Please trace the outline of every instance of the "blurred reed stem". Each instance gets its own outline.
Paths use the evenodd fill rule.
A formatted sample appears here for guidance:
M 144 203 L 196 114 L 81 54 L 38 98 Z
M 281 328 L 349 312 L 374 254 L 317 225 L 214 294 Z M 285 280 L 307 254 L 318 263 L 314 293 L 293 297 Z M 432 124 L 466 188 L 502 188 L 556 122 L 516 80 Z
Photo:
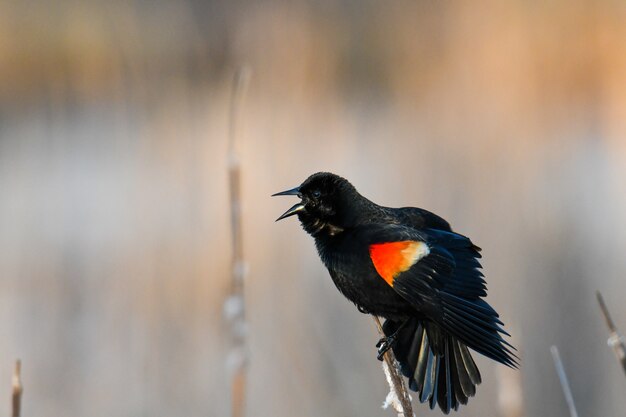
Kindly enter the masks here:
M 247 351 L 244 288 L 245 268 L 241 214 L 241 165 L 239 156 L 240 140 L 240 126 L 241 122 L 239 114 L 246 91 L 250 76 L 250 71 L 244 67 L 235 73 L 232 88 L 229 121 L 228 171 L 231 215 L 232 246 L 231 283 L 230 293 L 224 304 L 225 315 L 229 321 L 231 330 L 231 349 L 228 356 L 228 364 L 232 374 L 231 387 L 231 417 L 243 417 L 245 412 L 245 394 L 248 359 Z
M 609 313 L 608 309 L 599 290 L 596 294 L 598 302 L 610 332 L 609 338 L 607 342 L 609 346 L 613 348 L 614 353 L 621 364 L 625 373 L 626 373 L 626 344 L 624 338 L 619 334 L 615 325 Z
M 577 409 L 576 408 L 571 390 L 568 378 L 564 367 L 557 347 L 553 345 L 550 349 L 559 379 L 571 417 L 578 417 Z
M 19 417 L 21 412 L 21 399 L 23 391 L 23 388 L 21 380 L 21 360 L 16 360 L 12 383 L 12 417 Z

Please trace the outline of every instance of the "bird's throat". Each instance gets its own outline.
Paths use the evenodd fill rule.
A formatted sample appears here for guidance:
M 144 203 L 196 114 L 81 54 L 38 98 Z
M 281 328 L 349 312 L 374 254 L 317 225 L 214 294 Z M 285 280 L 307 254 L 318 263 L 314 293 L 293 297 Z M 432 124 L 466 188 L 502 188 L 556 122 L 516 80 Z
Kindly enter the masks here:
M 304 214 L 299 216 L 302 226 L 307 233 L 314 237 L 329 236 L 334 236 L 341 233 L 344 229 L 338 226 L 318 218 Z

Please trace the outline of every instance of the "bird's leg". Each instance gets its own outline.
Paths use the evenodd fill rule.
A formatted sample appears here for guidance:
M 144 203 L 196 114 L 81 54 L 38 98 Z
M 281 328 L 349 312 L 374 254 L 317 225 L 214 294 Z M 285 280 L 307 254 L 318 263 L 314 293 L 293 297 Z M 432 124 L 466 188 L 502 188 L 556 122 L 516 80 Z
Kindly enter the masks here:
M 376 345 L 378 349 L 378 354 L 377 359 L 382 360 L 384 355 L 388 350 L 392 348 L 396 341 L 397 334 L 406 326 L 410 319 L 406 319 L 396 330 L 393 334 L 384 337 L 380 339 Z

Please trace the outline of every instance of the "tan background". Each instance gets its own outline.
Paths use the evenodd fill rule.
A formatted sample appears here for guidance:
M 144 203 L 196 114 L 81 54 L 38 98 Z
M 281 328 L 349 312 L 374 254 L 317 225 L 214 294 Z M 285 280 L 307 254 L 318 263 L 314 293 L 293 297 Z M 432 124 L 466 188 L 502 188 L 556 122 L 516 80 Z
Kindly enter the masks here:
M 242 119 L 243 202 L 245 251 L 249 268 L 246 291 L 250 335 L 249 416 L 390 416 L 379 408 L 387 390 L 375 352 L 376 334 L 372 323 L 339 295 L 317 258 L 313 244 L 294 221 L 273 222 L 291 203 L 286 199 L 269 199 L 271 193 L 295 186 L 314 171 L 329 170 L 349 178 L 365 196 L 388 206 L 414 205 L 434 210 L 482 247 L 491 303 L 500 311 L 522 355 L 521 386 L 525 416 L 568 416 L 549 352 L 550 344 L 559 345 L 581 416 L 618 416 L 626 407 L 626 380 L 606 344 L 606 333 L 593 293 L 601 288 L 619 326 L 626 331 L 626 187 L 626 4 L 622 1 L 350 2 L 311 1 L 259 2 L 89 2 L 68 0 L 57 2 L 0 2 L 0 394 L 8 414 L 11 368 L 15 357 L 23 359 L 24 416 L 228 416 L 227 329 L 220 314 L 229 286 L 230 242 L 226 161 L 229 90 L 234 67 L 247 63 L 254 71 Z M 480 357 L 484 379 L 477 396 L 458 416 L 504 416 L 497 387 L 516 379 Z M 418 416 L 438 415 L 418 406 Z

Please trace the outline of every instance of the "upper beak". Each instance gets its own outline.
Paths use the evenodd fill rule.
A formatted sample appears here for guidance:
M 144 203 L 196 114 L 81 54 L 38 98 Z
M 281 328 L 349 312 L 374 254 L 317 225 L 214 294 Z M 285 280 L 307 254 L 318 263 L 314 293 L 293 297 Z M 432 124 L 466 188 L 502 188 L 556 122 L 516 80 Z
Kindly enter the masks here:
M 299 195 L 300 193 L 299 187 L 295 187 L 295 188 L 281 192 L 273 194 L 272 196 L 292 195 Z
M 300 202 L 293 206 L 280 216 L 276 221 L 292 216 L 305 209 L 304 203 Z M 295 188 L 274 194 L 272 196 L 295 195 L 300 196 L 299 186 Z

